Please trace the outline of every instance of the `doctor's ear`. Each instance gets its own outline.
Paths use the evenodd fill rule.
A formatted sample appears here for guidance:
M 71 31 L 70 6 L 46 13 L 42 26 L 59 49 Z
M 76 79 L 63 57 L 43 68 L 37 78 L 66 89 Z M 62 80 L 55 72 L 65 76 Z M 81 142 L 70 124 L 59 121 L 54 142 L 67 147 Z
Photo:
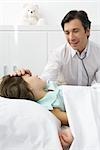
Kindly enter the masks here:
M 86 30 L 87 37 L 91 36 L 90 35 L 90 29 L 88 27 Z

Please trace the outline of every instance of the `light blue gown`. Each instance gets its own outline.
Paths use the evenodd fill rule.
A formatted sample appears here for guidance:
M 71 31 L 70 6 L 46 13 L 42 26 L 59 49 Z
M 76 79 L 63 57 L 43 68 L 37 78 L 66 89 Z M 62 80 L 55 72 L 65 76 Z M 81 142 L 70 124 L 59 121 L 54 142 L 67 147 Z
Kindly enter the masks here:
M 46 89 L 48 92 L 47 93 L 43 98 L 37 101 L 37 102 L 45 107 L 49 110 L 53 110 L 53 108 L 58 108 L 63 111 L 65 111 L 64 100 L 63 101 L 62 90 L 60 88 L 60 86 L 59 86 L 55 83 L 51 81 L 50 80 L 47 84 L 47 88 Z M 49 91 L 47 90 L 52 90 L 54 91 Z

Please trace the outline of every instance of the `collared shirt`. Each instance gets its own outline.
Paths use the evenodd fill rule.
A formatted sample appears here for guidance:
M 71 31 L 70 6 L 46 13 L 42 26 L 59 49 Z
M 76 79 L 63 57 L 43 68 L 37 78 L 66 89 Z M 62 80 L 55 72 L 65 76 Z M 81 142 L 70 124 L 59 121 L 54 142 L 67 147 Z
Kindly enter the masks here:
M 53 51 L 53 52 L 49 58 L 48 62 L 42 74 L 42 78 L 48 80 L 60 82 L 69 85 L 80 85 L 87 86 L 87 84 L 90 85 L 95 81 L 96 82 L 100 82 L 100 47 L 96 44 L 91 41 L 88 41 L 88 43 L 84 51 L 83 51 L 80 56 L 77 51 L 72 48 L 69 44 L 65 44 Z M 82 62 L 82 58 L 84 58 L 83 60 L 83 64 Z M 86 57 L 85 55 L 86 53 Z

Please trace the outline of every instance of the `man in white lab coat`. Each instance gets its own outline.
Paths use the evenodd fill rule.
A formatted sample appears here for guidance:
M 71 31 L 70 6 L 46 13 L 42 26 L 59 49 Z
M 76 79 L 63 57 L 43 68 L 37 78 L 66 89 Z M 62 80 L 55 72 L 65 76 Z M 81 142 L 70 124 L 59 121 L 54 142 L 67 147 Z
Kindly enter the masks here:
M 82 85 L 86 86 L 90 85 L 94 82 L 100 82 L 100 47 L 96 44 L 93 42 L 89 40 L 91 24 L 90 20 L 89 20 L 86 12 L 82 11 L 72 10 L 66 14 L 61 23 L 61 25 L 66 37 L 66 43 L 55 50 L 53 52 L 49 58 L 48 62 L 42 74 L 42 77 L 47 80 L 57 81 L 59 83 L 59 73 L 61 77 L 63 77 L 60 81 L 62 83 L 69 85 Z

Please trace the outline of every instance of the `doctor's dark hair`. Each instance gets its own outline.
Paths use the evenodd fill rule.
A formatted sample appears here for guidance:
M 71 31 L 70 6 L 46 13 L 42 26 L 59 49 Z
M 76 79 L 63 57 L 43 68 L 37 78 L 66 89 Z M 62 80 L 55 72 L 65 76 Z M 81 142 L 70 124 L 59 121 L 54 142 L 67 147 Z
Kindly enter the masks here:
M 91 21 L 90 21 L 86 12 L 82 10 L 76 11 L 78 10 L 72 10 L 68 12 L 62 20 L 61 25 L 63 29 L 64 32 L 64 24 L 69 22 L 74 19 L 79 19 L 81 22 L 86 32 L 86 29 L 90 29 L 91 27 Z
M 14 99 L 24 99 L 31 100 L 35 101 L 35 100 L 34 96 L 32 92 L 29 88 L 28 83 L 24 81 L 24 79 L 20 76 L 13 76 L 7 75 L 3 77 L 1 82 L 0 85 L 0 96 L 7 98 Z

